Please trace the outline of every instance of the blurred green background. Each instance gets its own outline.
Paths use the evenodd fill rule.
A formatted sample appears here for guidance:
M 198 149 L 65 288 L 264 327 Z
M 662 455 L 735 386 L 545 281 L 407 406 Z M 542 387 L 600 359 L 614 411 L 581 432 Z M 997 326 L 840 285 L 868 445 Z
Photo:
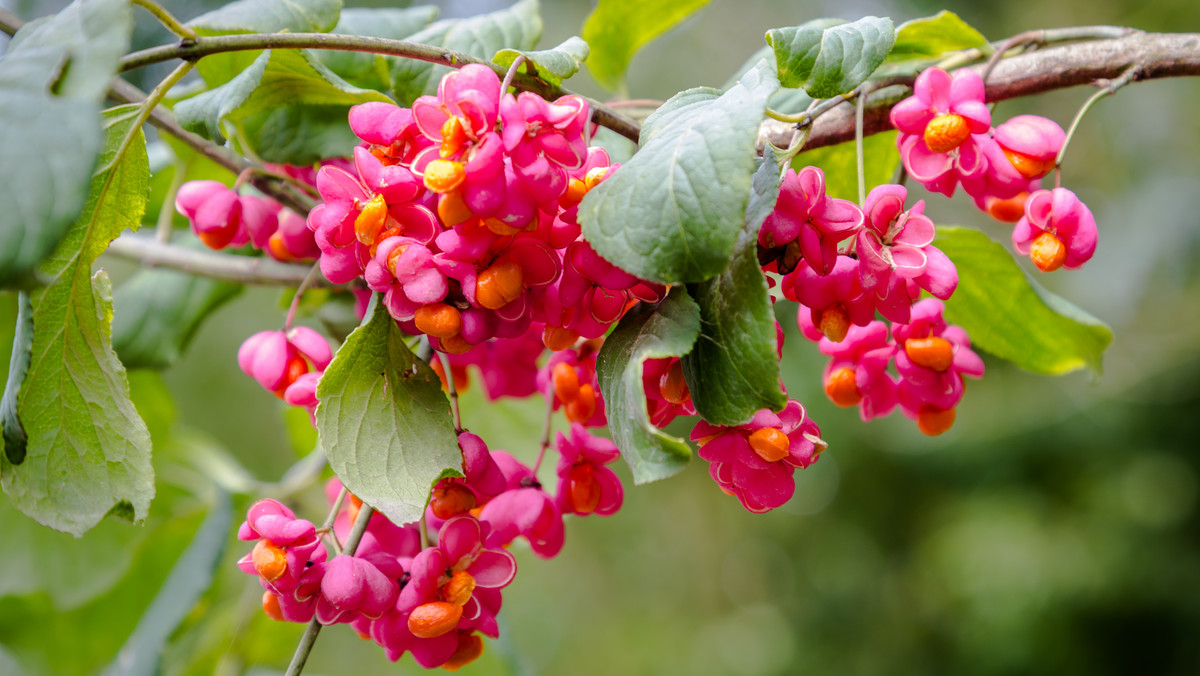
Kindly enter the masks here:
M 1102 233 L 1098 255 L 1083 270 L 1039 276 L 1041 281 L 1112 325 L 1116 335 L 1100 379 L 1079 372 L 1057 379 L 1035 376 L 989 358 L 986 379 L 969 385 L 955 429 L 941 438 L 924 438 L 900 415 L 863 425 L 853 410 L 836 409 L 820 393 L 821 356 L 795 333 L 793 308 L 784 306 L 786 384 L 819 423 L 831 448 L 813 468 L 797 474 L 797 497 L 774 513 L 753 516 L 714 487 L 701 460 L 676 479 L 627 490 L 625 508 L 614 517 L 571 520 L 563 554 L 544 562 L 517 545 L 520 573 L 505 594 L 501 636 L 467 674 L 1200 674 L 1200 521 L 1197 516 L 1200 424 L 1200 218 L 1191 200 L 1200 193 L 1200 81 L 1173 80 L 1138 84 L 1097 105 L 1072 145 L 1063 180 L 1093 209 Z M 208 472 L 232 472 L 222 457 L 233 458 L 260 482 L 276 481 L 314 442 L 304 423 L 237 370 L 234 354 L 245 336 L 282 324 L 280 292 L 253 288 L 211 317 L 182 361 L 162 374 L 131 373 L 134 396 L 154 435 L 160 492 L 143 529 L 107 521 L 79 541 L 38 527 L 0 500 L 0 528 L 8 540 L 0 571 L 0 673 L 65 674 L 99 673 L 126 639 L 215 498 Z M 1100 23 L 1167 31 L 1200 31 L 1200 4 L 1190 0 L 1063 0 L 1053 3 L 718 0 L 637 54 L 628 79 L 629 96 L 663 99 L 691 85 L 720 85 L 761 44 L 765 30 L 827 16 L 888 15 L 898 22 L 950 8 L 993 40 L 1031 28 Z M 170 642 L 164 674 L 276 674 L 286 664 L 302 628 L 268 621 L 258 608 L 259 587 L 232 566 L 245 549 L 232 534 L 251 497 L 238 496 L 217 581 Z M 539 402 L 488 404 L 474 386 L 464 401 L 466 424 L 490 443 L 532 461 L 542 414 Z M 322 633 L 306 673 L 418 673 L 410 657 L 394 666 L 343 626 Z M 999 105 L 997 120 L 1028 111 L 1051 116 L 1065 126 L 1089 92 L 1081 89 Z M 939 223 L 973 224 L 1003 242 L 1008 234 L 962 199 L 932 197 L 926 211 Z M 545 47 L 578 33 L 590 3 L 544 1 Z M 443 3 L 443 16 L 464 16 L 509 4 L 462 0 Z M 16 298 L 0 293 L 0 343 L 10 345 Z M 164 32 L 139 12 L 138 46 L 170 41 Z M 318 489 L 299 496 L 297 511 L 317 522 L 324 513 Z M 51 3 L 2 0 L 26 19 L 58 9 Z M 203 2 L 166 2 L 183 19 L 201 13 Z M 568 84 L 591 95 L 607 96 L 583 73 Z M 130 266 L 101 259 L 118 279 Z

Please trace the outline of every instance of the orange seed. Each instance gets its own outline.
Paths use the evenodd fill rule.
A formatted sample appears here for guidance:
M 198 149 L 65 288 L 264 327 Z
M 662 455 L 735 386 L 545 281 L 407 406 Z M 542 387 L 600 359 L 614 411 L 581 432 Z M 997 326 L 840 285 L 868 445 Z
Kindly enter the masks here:
M 411 612 L 408 621 L 408 628 L 413 635 L 422 638 L 434 638 L 445 634 L 455 629 L 463 613 L 463 606 L 443 601 L 435 601 L 420 605 Z
M 266 540 L 258 540 L 252 551 L 252 559 L 255 569 L 261 577 L 270 582 L 277 580 L 284 575 L 287 569 L 287 562 L 285 550 Z
M 443 597 L 446 601 L 460 606 L 464 605 L 469 601 L 476 586 L 476 581 L 467 571 L 455 571 L 448 582 L 443 586 L 442 593 Z
M 819 328 L 826 337 L 833 342 L 840 343 L 846 336 L 851 323 L 847 313 L 840 303 L 836 303 L 827 307 L 820 313 Z
M 416 311 L 414 319 L 417 329 L 424 333 L 438 338 L 445 339 L 458 335 L 462 328 L 462 321 L 461 314 L 455 307 L 442 303 L 432 303 L 423 306 Z
M 518 298 L 524 289 L 523 282 L 523 271 L 519 264 L 509 259 L 500 259 L 477 277 L 475 293 L 477 301 L 482 307 L 493 310 L 501 308 Z
M 939 409 L 929 405 L 924 405 L 918 412 L 917 426 L 921 432 L 929 436 L 938 436 L 949 430 L 954 424 L 956 417 L 956 409 Z
M 787 435 L 777 428 L 760 428 L 749 435 L 749 442 L 751 447 L 759 457 L 768 462 L 776 462 L 788 456 L 790 441 Z
M 441 194 L 448 193 L 458 188 L 465 179 L 465 169 L 462 163 L 441 159 L 431 161 L 426 167 L 424 173 L 424 185 L 433 192 Z
M 1067 254 L 1066 248 L 1062 241 L 1050 232 L 1044 232 L 1034 240 L 1030 247 L 1030 256 L 1035 265 L 1044 272 L 1051 272 L 1060 268 L 1065 262 Z
M 924 140 L 930 151 L 938 153 L 946 153 L 958 147 L 970 136 L 970 124 L 965 118 L 953 113 L 946 113 L 936 117 L 928 123 L 924 133 Z
M 919 366 L 942 372 L 946 371 L 953 364 L 953 347 L 946 339 L 938 337 L 930 337 L 926 338 L 910 338 L 905 341 L 905 352 L 911 361 Z
M 856 383 L 856 375 L 854 370 L 846 366 L 831 373 L 825 383 L 825 392 L 832 402 L 839 407 L 848 408 L 856 405 L 862 401 L 863 396 Z
M 382 194 L 377 194 L 364 205 L 355 220 L 354 226 L 357 239 L 361 244 L 370 245 L 374 243 L 378 234 L 383 230 L 388 214 L 387 204 Z

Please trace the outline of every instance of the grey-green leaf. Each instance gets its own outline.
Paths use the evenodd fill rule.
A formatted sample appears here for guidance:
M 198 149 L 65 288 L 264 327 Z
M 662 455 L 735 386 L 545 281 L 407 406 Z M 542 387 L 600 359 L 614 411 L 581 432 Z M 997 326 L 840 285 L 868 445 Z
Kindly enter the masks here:
M 144 139 L 136 127 L 137 106 L 124 106 L 108 112 L 105 148 L 83 213 L 54 252 L 43 264 L 40 272 L 55 279 L 47 288 L 32 294 L 34 332 L 29 369 L 19 395 L 18 413 L 28 435 L 27 456 L 19 467 L 0 456 L 0 477 L 5 491 L 20 510 L 45 525 L 79 536 L 108 514 L 138 522 L 144 518 L 154 491 L 150 436 L 130 399 L 125 371 L 110 346 L 111 288 L 106 272 L 91 273 L 92 262 L 124 228 L 138 228 L 147 199 L 149 172 Z M 128 134 L 134 135 L 124 155 L 117 152 Z
M 112 326 L 112 345 L 125 367 L 130 369 L 143 368 L 161 369 L 170 366 L 184 351 L 204 320 L 219 307 L 242 292 L 242 285 L 204 278 L 169 269 L 145 269 L 136 273 L 116 288 L 114 295 L 115 310 Z
M 602 257 L 641 278 L 662 283 L 700 282 L 719 274 L 727 267 L 744 218 L 756 158 L 755 141 L 767 100 L 779 86 L 772 67 L 764 60 L 735 86 L 718 96 L 714 89 L 689 90 L 677 95 L 645 121 L 638 153 L 610 177 L 590 191 L 580 206 L 579 216 L 584 236 Z
M 348 337 L 321 379 L 316 393 L 320 402 L 316 414 L 319 437 L 332 469 L 351 492 L 398 524 L 410 523 L 421 517 L 431 486 L 445 476 L 459 476 L 462 461 L 448 403 L 435 372 L 407 348 L 404 335 L 381 302 L 376 304 L 371 318 Z
M 543 26 L 537 0 L 522 0 L 505 9 L 464 19 L 450 19 L 438 21 L 407 39 L 413 42 L 441 47 L 484 60 L 490 59 L 502 49 L 532 50 L 541 38 Z M 401 105 L 408 106 L 419 96 L 435 94 L 441 78 L 452 69 L 448 67 L 410 59 L 396 59 L 391 72 L 393 96 Z
M 949 226 L 939 226 L 935 245 L 955 262 L 959 275 L 958 289 L 946 303 L 946 319 L 962 326 L 969 332 L 973 345 L 1036 373 L 1056 375 L 1087 367 L 1097 373 L 1101 371 L 1103 353 L 1112 340 L 1112 332 L 1104 323 L 1064 299 L 1049 292 L 1028 277 L 1005 247 L 976 230 Z
M 635 484 L 639 485 L 669 477 L 681 471 L 691 458 L 691 450 L 687 443 L 658 429 L 649 420 L 643 383 L 643 363 L 649 359 L 683 356 L 692 350 L 700 330 L 700 310 L 682 287 L 675 287 L 657 307 L 643 303 L 625 315 L 606 340 L 597 360 L 597 375 L 605 402 L 610 433 L 632 471 Z
M 888 61 L 900 61 L 912 59 L 935 58 L 946 52 L 983 47 L 987 44 L 986 38 L 980 33 L 951 11 L 943 10 L 935 15 L 906 22 L 897 28 L 895 43 L 888 57 Z
M 576 36 L 572 36 L 562 43 L 548 50 L 531 51 L 511 49 L 500 50 L 493 58 L 493 62 L 504 68 L 510 68 L 518 56 L 524 56 L 525 60 L 518 70 L 535 77 L 552 86 L 559 86 L 563 81 L 576 73 L 589 54 L 589 46 L 584 40 Z
M 747 422 L 759 409 L 781 410 L 787 399 L 781 388 L 775 317 L 764 275 L 758 263 L 756 249 L 758 229 L 774 207 L 780 188 L 779 170 L 773 161 L 767 160 L 754 175 L 753 189 L 745 214 L 745 223 L 730 267 L 717 277 L 689 288 L 700 310 L 701 328 L 695 347 L 683 360 L 684 373 L 697 413 L 712 424 L 737 425 Z
M 765 38 L 774 50 L 781 84 L 786 87 L 802 87 L 814 98 L 830 98 L 850 91 L 867 79 L 888 55 L 896 38 L 893 24 L 890 18 L 866 17 L 850 23 L 835 19 L 818 19 L 799 26 L 769 30 Z
M 162 657 L 171 634 L 177 629 L 213 582 L 216 569 L 228 540 L 227 534 L 232 522 L 232 508 L 230 496 L 223 490 L 215 486 L 215 503 L 192 541 L 177 561 L 157 594 L 138 622 L 134 631 L 105 671 L 105 676 L 155 676 L 159 673 Z
M 96 158 L 103 142 L 98 108 L 120 56 L 127 50 L 133 21 L 131 6 L 123 0 L 91 0 L 72 4 L 57 15 L 31 22 L 17 32 L 0 62 L 0 147 L 4 153 L 0 168 L 0 242 L 0 287 L 19 286 L 29 287 L 37 283 L 34 272 L 38 264 L 53 251 L 84 206 Z
M 249 32 L 271 33 L 276 32 L 328 32 L 337 24 L 342 6 L 342 0 L 237 0 L 186 22 L 188 26 L 208 35 L 224 33 Z
M 438 7 L 425 5 L 408 8 L 355 8 L 342 10 L 337 24 L 331 32 L 335 34 L 356 35 L 401 40 L 407 39 L 432 23 L 438 17 Z M 389 92 L 391 84 L 390 71 L 394 63 L 401 58 L 361 52 L 321 50 L 315 53 L 323 63 L 348 82 L 355 86 Z

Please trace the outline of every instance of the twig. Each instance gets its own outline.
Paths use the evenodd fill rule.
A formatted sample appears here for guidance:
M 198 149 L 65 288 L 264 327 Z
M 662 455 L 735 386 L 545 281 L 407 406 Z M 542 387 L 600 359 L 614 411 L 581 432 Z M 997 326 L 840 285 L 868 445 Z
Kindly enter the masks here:
M 1052 33 L 1059 40 L 1084 33 L 1091 35 L 1103 29 L 1123 37 L 1056 46 L 1002 59 L 998 62 L 987 83 L 987 101 L 998 101 L 1089 84 L 1095 81 L 1119 78 L 1132 65 L 1139 65 L 1134 81 L 1171 77 L 1200 76 L 1200 34 L 1167 34 L 1129 33 L 1130 29 L 1111 27 L 1086 27 L 1077 31 L 1063 30 Z M 852 140 L 855 132 L 855 106 L 839 103 L 814 123 L 806 148 L 818 148 Z M 888 114 L 892 106 L 908 95 L 907 87 L 889 86 L 872 92 L 867 100 L 864 115 L 864 136 L 891 129 Z M 768 141 L 781 147 L 789 141 L 795 126 L 767 119 L 760 128 L 759 141 L 761 149 Z
M 254 33 L 248 34 L 199 37 L 193 42 L 161 45 L 131 53 L 121 60 L 120 72 L 178 58 L 191 61 L 210 55 L 225 52 L 270 49 L 319 49 L 367 52 L 408 58 L 460 69 L 467 64 L 481 64 L 493 69 L 501 78 L 506 72 L 501 67 L 460 52 L 412 42 L 362 36 L 315 33 Z M 588 98 L 593 121 L 637 142 L 640 130 L 639 126 L 598 101 Z M 536 92 L 549 100 L 574 93 L 561 87 L 553 87 L 528 75 L 516 75 L 512 83 L 522 90 Z
M 140 262 L 145 265 L 166 267 L 205 277 L 246 284 L 278 286 L 300 286 L 312 268 L 308 265 L 284 263 L 265 257 L 251 257 L 207 251 L 198 251 L 160 242 L 150 238 L 126 234 L 112 241 L 106 252 L 119 257 Z M 333 286 L 322 277 L 314 280 L 312 286 L 328 287 Z
M 448 356 L 439 354 L 438 356 L 445 376 L 449 398 L 452 410 L 455 429 L 456 433 L 461 434 L 463 430 L 459 404 L 459 399 L 453 374 L 452 369 Z
M 535 479 L 539 470 L 550 442 L 553 414 L 554 410 L 553 399 L 547 397 L 547 409 L 540 446 L 539 453 L 532 471 Z
M 284 332 L 290 330 L 303 295 L 305 291 L 313 286 L 316 281 L 321 277 L 320 263 L 314 263 L 300 285 L 296 290 L 291 301 L 285 323 Z

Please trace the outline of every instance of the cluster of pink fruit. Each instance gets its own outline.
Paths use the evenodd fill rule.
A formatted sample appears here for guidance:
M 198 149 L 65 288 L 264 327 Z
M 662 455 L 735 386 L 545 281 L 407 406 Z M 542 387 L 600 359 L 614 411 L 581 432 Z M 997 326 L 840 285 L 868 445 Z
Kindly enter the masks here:
M 257 542 L 240 567 L 261 580 L 265 612 L 278 620 L 349 624 L 396 659 L 409 651 L 421 665 L 458 669 L 482 652 L 481 635 L 496 637 L 502 590 L 517 572 L 508 544 L 523 536 L 536 554 L 547 559 L 561 551 L 565 515 L 611 515 L 622 505 L 623 487 L 609 466 L 620 454 L 615 445 L 586 431 L 608 423 L 595 363 L 605 333 L 634 303 L 662 301 L 667 288 L 638 279 L 600 257 L 582 237 L 576 209 L 586 193 L 615 170 L 604 151 L 587 144 L 588 105 L 575 95 L 549 102 L 532 93 L 509 94 L 489 67 L 468 66 L 443 78 L 436 96 L 419 97 L 411 109 L 380 103 L 361 104 L 350 111 L 350 126 L 362 141 L 349 160 L 331 160 L 309 177 L 298 169 L 280 169 L 314 185 L 323 199 L 297 235 L 294 214 L 269 201 L 206 182 L 185 185 L 176 204 L 202 239 L 213 248 L 250 243 L 283 260 L 315 257 L 330 282 L 370 288 L 403 331 L 424 337 L 442 356 L 432 364 L 443 380 L 467 387 L 467 366 L 477 367 L 490 399 L 541 394 L 571 422 L 570 434 L 558 434 L 557 490 L 549 493 L 536 478 L 543 456 L 530 468 L 469 432 L 459 433 L 463 478 L 441 479 L 433 489 L 421 523 L 395 524 L 374 513 L 353 556 L 339 550 L 361 504 L 352 495 L 329 532 L 322 532 L 278 502 L 263 500 L 252 507 L 238 537 Z M 786 173 L 775 208 L 758 233 L 758 260 L 782 296 L 800 304 L 796 320 L 802 333 L 832 359 L 824 375 L 825 392 L 838 406 L 859 406 L 864 421 L 901 409 L 926 434 L 939 435 L 952 427 L 965 376 L 982 377 L 985 368 L 963 329 L 943 320 L 944 303 L 959 284 L 955 265 L 934 245 L 935 225 L 901 185 L 877 186 L 861 205 L 827 196 L 821 169 L 807 167 Z M 1044 270 L 1082 265 L 1095 247 L 1095 223 L 1069 190 L 1037 191 L 1065 140 L 1060 128 L 1046 119 L 1021 116 L 993 130 L 978 75 L 930 70 L 918 77 L 914 95 L 892 111 L 905 169 L 929 189 L 951 195 L 959 181 L 991 215 L 1008 219 L 1021 210 L 1013 241 Z M 791 398 L 781 412 L 761 410 L 742 426 L 697 423 L 691 435 L 719 487 L 755 513 L 787 503 L 795 491 L 794 471 L 816 462 L 826 445 L 801 403 Z M 290 404 L 316 409 L 316 383 L 333 356 L 326 339 L 307 328 L 252 335 L 237 355 L 243 370 Z M 660 428 L 678 416 L 696 416 L 679 358 L 647 360 L 642 377 L 649 420 Z

